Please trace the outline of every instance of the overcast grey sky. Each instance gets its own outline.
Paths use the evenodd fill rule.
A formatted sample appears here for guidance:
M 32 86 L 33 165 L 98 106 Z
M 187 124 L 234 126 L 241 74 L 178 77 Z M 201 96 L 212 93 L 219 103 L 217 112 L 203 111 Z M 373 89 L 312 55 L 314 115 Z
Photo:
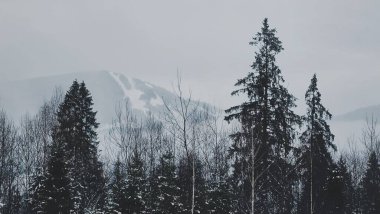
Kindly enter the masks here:
M 249 73 L 254 51 L 248 43 L 261 26 L 262 20 L 267 16 L 271 26 L 276 28 L 285 49 L 279 56 L 278 60 L 289 89 L 299 99 L 298 104 L 303 103 L 303 96 L 313 73 L 317 73 L 325 105 L 334 113 L 343 113 L 362 106 L 380 104 L 380 61 L 379 57 L 380 49 L 380 0 L 361 0 L 271 1 L 175 0 L 146 1 L 142 0 L 79 0 L 36 1 L 0 0 L 0 72 L 2 80 L 9 80 L 80 71 L 108 70 L 139 78 L 169 89 L 176 78 L 177 67 L 182 74 L 184 85 L 191 88 L 193 97 L 227 108 L 235 102 L 229 95 L 236 80 Z

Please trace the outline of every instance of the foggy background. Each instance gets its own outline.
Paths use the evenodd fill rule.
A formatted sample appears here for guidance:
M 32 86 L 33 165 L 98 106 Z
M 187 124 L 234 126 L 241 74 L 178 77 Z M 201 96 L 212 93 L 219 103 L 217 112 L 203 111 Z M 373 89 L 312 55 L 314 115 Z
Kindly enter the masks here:
M 170 90 L 176 78 L 177 69 L 182 75 L 184 86 L 191 89 L 194 98 L 198 98 L 225 109 L 237 103 L 230 96 L 234 83 L 248 73 L 254 56 L 254 50 L 248 43 L 261 26 L 263 18 L 268 17 L 270 26 L 276 28 L 285 49 L 278 57 L 279 65 L 282 70 L 288 89 L 299 99 L 296 104 L 304 106 L 304 95 L 313 73 L 317 73 L 324 104 L 334 114 L 341 114 L 363 106 L 380 104 L 379 98 L 380 62 L 379 58 L 380 42 L 379 13 L 380 1 L 367 1 L 342 0 L 336 1 L 227 1 L 217 0 L 203 1 L 199 0 L 189 1 L 168 0 L 152 1 L 136 1 L 128 0 L 112 1 L 98 0 L 76 1 L 27 1 L 1 0 L 0 5 L 0 67 L 1 81 L 5 81 L 74 72 L 107 70 L 138 78 L 166 88 Z

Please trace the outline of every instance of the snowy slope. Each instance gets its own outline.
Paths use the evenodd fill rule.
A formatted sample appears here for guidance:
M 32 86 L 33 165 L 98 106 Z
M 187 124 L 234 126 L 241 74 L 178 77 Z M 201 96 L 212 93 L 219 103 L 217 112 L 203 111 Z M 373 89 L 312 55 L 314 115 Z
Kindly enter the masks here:
M 139 116 L 144 115 L 149 111 L 157 114 L 164 109 L 163 99 L 169 103 L 174 102 L 175 95 L 167 90 L 144 81 L 126 76 L 122 74 L 106 71 L 99 71 L 95 72 L 87 72 L 75 73 L 22 80 L 10 82 L 4 82 L 0 83 L 0 107 L 4 108 L 7 112 L 15 121 L 19 120 L 21 115 L 27 112 L 34 114 L 42 104 L 44 100 L 50 99 L 55 87 L 61 87 L 63 91 L 67 90 L 74 79 L 85 82 L 93 97 L 94 103 L 94 109 L 98 111 L 97 118 L 102 125 L 101 129 L 106 130 L 110 125 L 115 114 L 115 106 L 121 102 L 128 101 L 136 114 Z M 373 114 L 380 122 L 380 106 L 370 106 L 362 109 L 355 110 L 346 114 L 334 117 L 330 123 L 332 131 L 336 135 L 335 142 L 340 149 L 346 147 L 347 139 L 353 136 L 359 137 L 365 124 L 365 117 Z
M 22 80 L 10 82 L 4 82 L 0 84 L 0 106 L 5 109 L 12 118 L 17 121 L 21 115 L 27 112 L 32 114 L 36 113 L 38 109 L 44 101 L 50 98 L 53 92 L 55 87 L 61 87 L 63 91 L 67 91 L 73 80 L 84 81 L 93 96 L 94 104 L 94 109 L 98 112 L 97 116 L 98 120 L 101 124 L 110 124 L 114 115 L 116 105 L 121 102 L 129 101 L 136 114 L 145 114 L 149 111 L 157 113 L 164 109 L 163 102 L 163 98 L 169 102 L 174 100 L 174 94 L 162 88 L 135 78 L 127 77 L 121 74 L 105 71 L 99 71 L 95 72 L 89 72 L 75 73 Z

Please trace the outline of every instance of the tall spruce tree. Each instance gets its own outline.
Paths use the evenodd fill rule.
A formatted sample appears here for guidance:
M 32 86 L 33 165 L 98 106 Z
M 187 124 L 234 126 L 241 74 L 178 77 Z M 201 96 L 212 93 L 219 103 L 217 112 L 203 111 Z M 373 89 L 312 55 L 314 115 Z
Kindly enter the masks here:
M 351 200 L 353 191 L 352 183 L 350 174 L 349 174 L 347 169 L 346 164 L 342 157 L 341 157 L 337 163 L 333 164 L 331 172 L 328 177 L 326 199 L 327 213 L 336 214 L 343 214 L 352 213 L 353 209 Z
M 126 192 L 127 198 L 125 206 L 127 207 L 127 214 L 140 213 L 146 213 L 146 203 L 145 199 L 146 187 L 146 181 L 143 162 L 137 149 L 135 148 L 131 159 L 128 165 L 127 176 L 127 185 Z
M 234 188 L 238 190 L 239 200 L 238 208 L 240 213 L 254 213 L 254 211 L 261 213 L 289 213 L 291 210 L 284 209 L 282 200 L 292 193 L 287 192 L 290 188 L 282 184 L 289 184 L 289 178 L 283 175 L 279 176 L 274 172 L 284 164 L 290 165 L 285 158 L 292 149 L 292 143 L 295 137 L 294 125 L 300 123 L 300 117 L 295 114 L 292 109 L 295 105 L 295 99 L 283 85 L 284 81 L 280 68 L 276 64 L 276 56 L 283 50 L 282 43 L 276 35 L 276 30 L 269 27 L 267 19 L 264 19 L 261 31 L 257 33 L 250 44 L 258 48 L 251 66 L 253 71 L 248 73 L 243 79 L 239 79 L 235 85 L 240 88 L 232 92 L 232 95 L 244 94 L 249 99 L 240 105 L 232 107 L 226 110 L 227 115 L 225 119 L 229 121 L 236 119 L 241 123 L 241 130 L 231 135 L 234 142 L 231 149 L 231 155 L 234 161 L 233 165 L 234 171 L 233 173 L 235 186 Z
M 348 170 L 347 163 L 343 158 L 341 156 L 337 164 L 337 168 L 340 180 L 339 181 L 343 187 L 344 212 L 345 213 L 353 213 L 354 207 L 354 187 L 352 177 Z
M 57 115 L 57 124 L 53 131 L 52 138 L 53 141 L 51 154 L 49 158 L 46 175 L 40 177 L 42 180 L 41 190 L 36 191 L 46 195 L 36 197 L 43 198 L 48 202 L 42 201 L 37 203 L 46 203 L 41 205 L 35 205 L 35 207 L 45 207 L 43 212 L 48 213 L 76 213 L 80 214 L 84 213 L 101 211 L 104 204 L 104 195 L 105 183 L 102 168 L 102 164 L 98 160 L 97 147 L 98 145 L 96 129 L 98 125 L 95 118 L 96 114 L 92 108 L 93 103 L 92 98 L 84 83 L 79 83 L 75 80 L 66 94 L 63 102 L 59 107 Z
M 331 171 L 327 178 L 326 191 L 325 197 L 324 199 L 327 213 L 332 214 L 344 214 L 344 203 L 345 203 L 343 191 L 344 187 L 341 177 L 338 170 L 338 166 L 334 163 L 331 168 Z
M 128 210 L 127 203 L 127 198 L 128 196 L 126 190 L 127 185 L 126 182 L 126 175 L 123 169 L 122 163 L 121 163 L 119 159 L 117 159 L 114 166 L 113 175 L 110 186 L 110 193 L 109 197 L 111 202 L 109 207 L 111 207 L 109 211 L 116 214 L 120 213 L 122 214 L 126 214 Z
M 326 189 L 329 174 L 332 172 L 333 162 L 329 149 L 337 150 L 333 143 L 334 135 L 331 133 L 330 128 L 326 121 L 327 120 L 331 119 L 332 116 L 326 108 L 321 104 L 321 95 L 317 86 L 317 78 L 315 74 L 314 75 L 305 96 L 307 107 L 307 113 L 304 119 L 306 130 L 301 134 L 300 139 L 301 144 L 298 156 L 298 161 L 300 165 L 303 188 L 302 190 L 301 201 L 298 208 L 299 213 L 327 213 L 326 201 L 327 195 Z
M 380 169 L 378 161 L 378 159 L 375 152 L 371 152 L 369 158 L 366 171 L 362 181 L 362 202 L 363 200 L 362 209 L 363 213 L 367 214 L 371 214 L 380 213 Z
M 162 155 L 160 159 L 160 163 L 155 171 L 155 177 L 153 187 L 153 192 L 155 200 L 152 209 L 152 213 L 162 214 L 171 213 L 177 213 L 180 211 L 179 194 L 179 190 L 176 184 L 177 176 L 176 171 L 176 167 L 174 161 L 174 157 L 172 152 L 168 151 Z
M 42 213 L 40 214 L 58 213 L 67 214 L 71 212 L 69 207 L 70 201 L 69 184 L 70 180 L 68 176 L 68 169 L 65 160 L 65 155 L 64 144 L 57 141 L 53 141 L 50 155 L 48 160 L 47 167 L 44 174 L 41 174 L 35 178 L 34 184 L 32 185 L 33 193 L 31 201 L 30 200 L 32 213 Z

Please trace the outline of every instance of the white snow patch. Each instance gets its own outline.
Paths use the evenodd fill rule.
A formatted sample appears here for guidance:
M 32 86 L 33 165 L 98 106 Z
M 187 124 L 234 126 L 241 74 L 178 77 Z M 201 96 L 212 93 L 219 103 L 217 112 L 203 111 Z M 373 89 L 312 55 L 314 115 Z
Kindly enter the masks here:
M 156 97 L 151 99 L 150 98 L 150 102 L 151 106 L 159 106 L 164 105 L 164 103 L 162 99 L 158 96 L 156 94 Z
M 145 81 L 145 85 L 150 88 L 154 88 L 153 85 L 150 84 L 146 82 Z
M 145 112 L 149 110 L 145 107 L 146 103 L 142 100 L 140 98 L 143 93 L 143 92 L 134 88 L 133 80 L 130 80 L 130 79 L 126 77 L 127 81 L 131 84 L 131 89 L 128 89 L 125 85 L 121 80 L 120 78 L 120 74 L 112 72 L 108 72 L 111 76 L 120 87 L 122 90 L 124 94 L 124 99 L 130 98 L 129 99 L 130 103 L 132 107 L 132 108 L 144 111 Z

